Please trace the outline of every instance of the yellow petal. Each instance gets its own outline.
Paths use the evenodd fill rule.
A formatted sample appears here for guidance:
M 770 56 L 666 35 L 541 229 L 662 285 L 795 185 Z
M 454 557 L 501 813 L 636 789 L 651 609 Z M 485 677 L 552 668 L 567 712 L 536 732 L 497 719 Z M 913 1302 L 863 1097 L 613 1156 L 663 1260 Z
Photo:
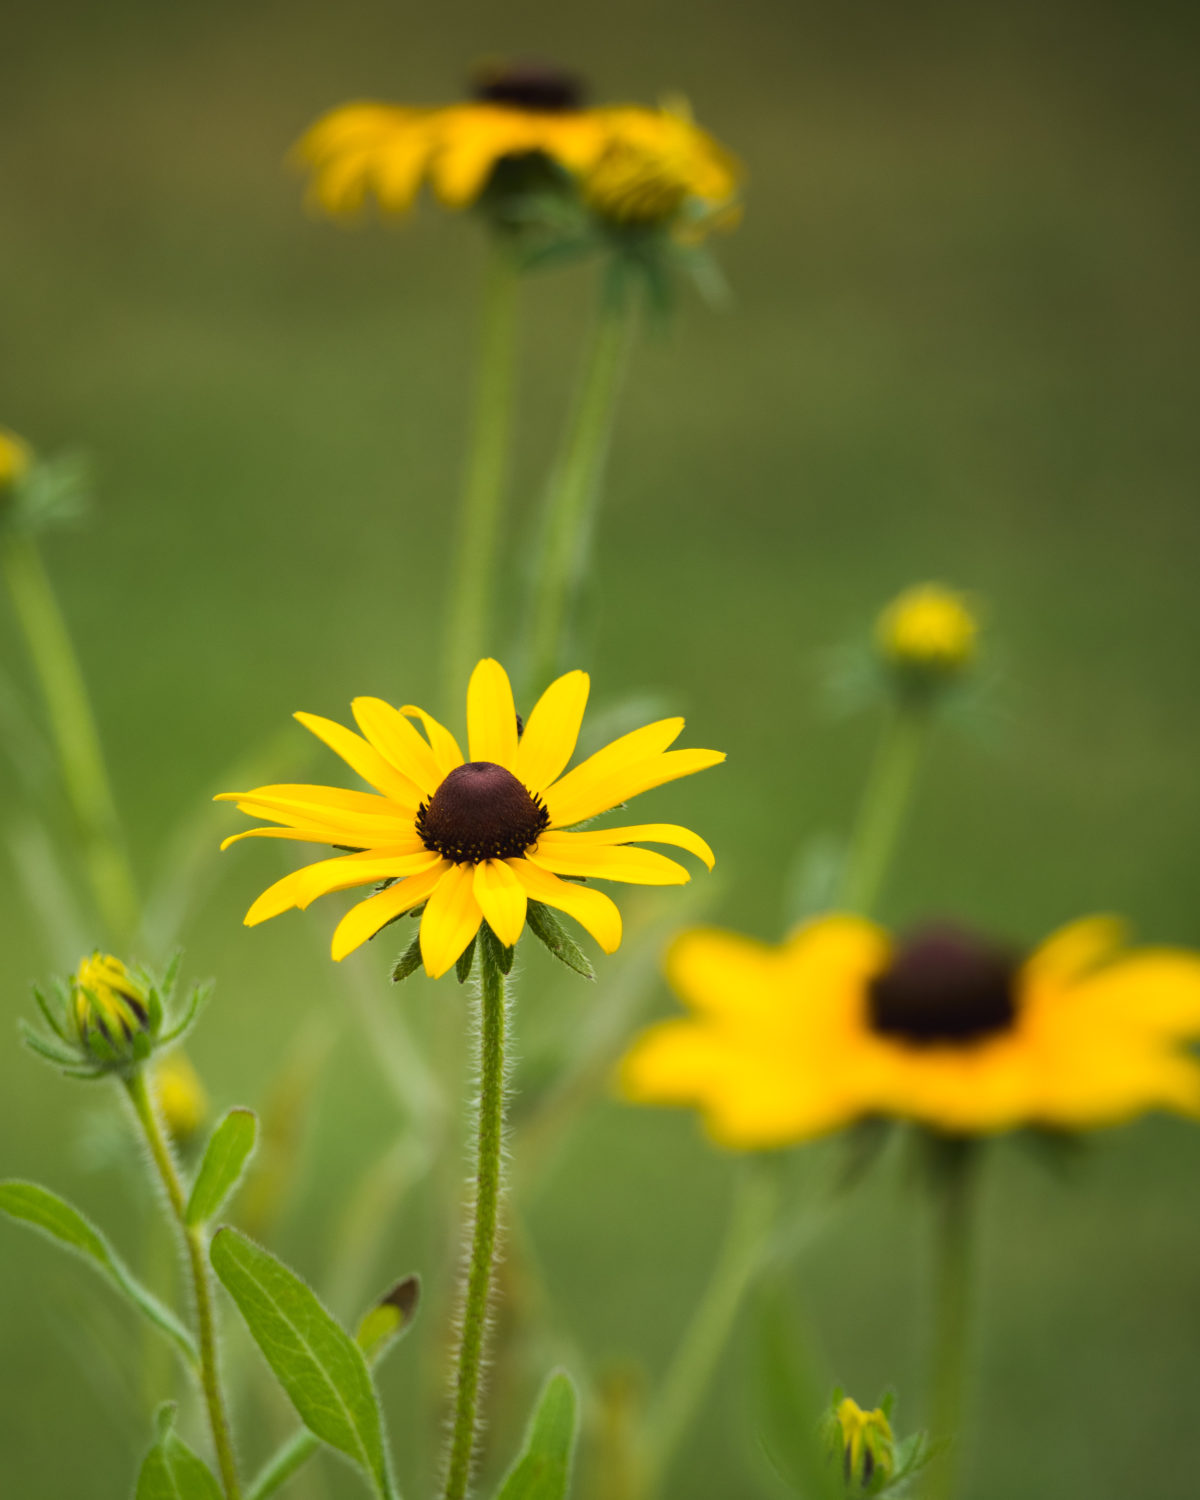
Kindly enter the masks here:
M 476 666 L 469 683 L 467 699 L 468 736 L 471 760 L 492 762 L 512 771 L 516 762 L 517 743 L 516 712 L 510 682 L 502 666 L 493 659 L 484 659 Z
M 429 869 L 416 874 L 357 904 L 343 918 L 333 933 L 331 953 L 334 960 L 340 961 L 396 917 L 427 899 L 451 866 L 440 860 Z
M 318 807 L 324 812 L 336 813 L 342 811 L 376 816 L 380 814 L 399 815 L 390 800 L 379 795 L 336 787 L 314 784 L 272 784 L 255 788 L 245 793 L 237 792 L 217 794 L 213 800 L 239 802 L 244 800 L 275 801 L 293 806 L 300 805 Z
M 657 885 L 685 884 L 691 879 L 689 872 L 677 862 L 656 852 L 632 846 L 611 846 L 595 845 L 573 848 L 563 840 L 553 845 L 544 837 L 524 856 L 529 862 L 560 875 L 611 880 L 634 884 Z
M 404 705 L 398 712 L 410 718 L 418 718 L 424 726 L 441 779 L 465 761 L 455 737 L 439 722 L 421 708 L 411 705 Z
M 589 757 L 551 786 L 544 796 L 548 806 L 573 806 L 586 791 L 596 784 L 607 781 L 616 771 L 665 751 L 681 733 L 685 723 L 683 717 L 674 717 L 649 724 L 618 738 Z M 579 818 L 561 819 L 551 814 L 555 823 L 575 822 Z
M 525 888 L 507 864 L 499 860 L 488 860 L 476 865 L 474 877 L 474 894 L 484 917 L 500 942 L 507 947 L 513 946 L 519 938 L 526 920 L 527 900 Z
M 400 878 L 419 873 L 438 862 L 439 856 L 428 850 L 416 852 L 370 850 L 366 852 L 318 862 L 291 873 L 269 887 L 254 903 L 244 919 L 246 926 L 254 926 L 294 907 L 304 910 L 320 895 L 392 878 Z
M 436 887 L 421 918 L 420 933 L 421 952 L 427 973 L 435 979 L 450 969 L 477 933 L 483 916 L 474 893 L 474 867 L 466 863 L 450 866 Z
M 533 794 L 539 794 L 561 774 L 574 752 L 588 697 L 590 681 L 586 673 L 576 670 L 559 678 L 546 689 L 531 712 L 517 748 L 515 775 Z
M 576 773 L 571 773 L 546 793 L 544 797 L 554 828 L 583 821 L 604 812 L 644 791 L 722 763 L 726 757 L 723 752 L 696 749 L 671 751 L 640 760 L 613 772 L 604 779 L 593 778 L 585 782 L 568 798 L 560 790 Z
M 479 105 L 464 105 L 448 108 L 440 113 L 441 137 L 439 146 L 430 163 L 430 178 L 435 192 L 447 207 L 462 208 L 475 201 L 482 190 L 496 162 L 521 145 L 515 134 L 518 118 L 513 113 Z
M 352 711 L 360 729 L 377 751 L 425 796 L 432 795 L 443 778 L 431 747 L 406 717 L 384 701 L 373 697 L 357 697 L 352 702 Z
M 234 796 L 239 810 L 250 816 L 259 817 L 312 833 L 321 842 L 362 846 L 401 843 L 414 836 L 413 816 L 390 800 L 379 796 L 370 800 L 378 811 L 367 812 L 325 803 L 317 794 L 324 794 L 325 788 L 301 788 L 296 791 L 314 794 L 308 797 L 287 797 L 270 795 L 271 789 Z
M 1036 983 L 1070 983 L 1114 957 L 1122 947 L 1126 934 L 1126 924 L 1118 917 L 1103 915 L 1081 919 L 1061 928 L 1044 941 L 1031 955 L 1024 966 L 1025 974 Z
M 523 885 L 529 897 L 570 915 L 588 931 L 606 953 L 615 952 L 621 942 L 622 924 L 619 910 L 609 897 L 597 890 L 560 880 L 556 875 L 533 864 L 525 858 L 506 861 Z
M 683 826 L 660 823 L 578 831 L 553 831 L 542 835 L 537 842 L 539 850 L 559 847 L 559 840 L 563 841 L 562 847 L 567 847 L 566 840 L 574 848 L 590 845 L 620 845 L 638 842 L 670 844 L 687 850 L 702 860 L 711 871 L 716 861 L 710 848 L 700 836 Z
M 316 715 L 297 713 L 293 716 L 327 745 L 369 783 L 405 809 L 415 811 L 421 799 L 420 791 L 410 778 L 402 774 L 381 755 L 378 750 L 343 725 Z
M 231 835 L 224 839 L 219 846 L 221 853 L 241 840 L 253 837 L 279 838 L 319 844 L 327 844 L 331 841 L 326 833 L 313 828 L 283 827 L 272 827 L 260 826 Z

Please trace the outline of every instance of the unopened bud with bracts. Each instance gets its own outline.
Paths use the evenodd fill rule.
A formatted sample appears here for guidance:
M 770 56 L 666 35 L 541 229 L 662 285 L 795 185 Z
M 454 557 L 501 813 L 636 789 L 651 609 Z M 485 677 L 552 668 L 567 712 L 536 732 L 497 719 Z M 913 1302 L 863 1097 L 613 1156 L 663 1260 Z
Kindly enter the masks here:
M 876 624 L 875 641 L 883 662 L 911 686 L 936 686 L 961 676 L 972 663 L 977 649 L 978 621 L 965 596 L 939 584 L 929 583 L 906 589 L 883 610 Z
M 862 1409 L 853 1399 L 838 1395 L 823 1424 L 830 1458 L 840 1465 L 848 1493 L 877 1493 L 887 1485 L 896 1468 L 894 1439 L 887 1413 L 883 1407 L 868 1411 Z
M 151 1018 L 150 987 L 119 959 L 97 951 L 81 961 L 73 980 L 73 1005 L 76 1033 L 80 1046 L 98 1061 L 108 1066 L 132 1064 L 149 1056 L 157 1027 Z M 157 1019 L 161 1023 L 161 1007 Z

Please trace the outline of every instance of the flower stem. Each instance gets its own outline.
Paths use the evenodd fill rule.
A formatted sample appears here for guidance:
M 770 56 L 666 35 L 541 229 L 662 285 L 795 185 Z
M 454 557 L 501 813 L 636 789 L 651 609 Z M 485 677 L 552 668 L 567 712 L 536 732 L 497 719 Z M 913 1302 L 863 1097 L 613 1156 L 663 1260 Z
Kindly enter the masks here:
M 976 1142 L 955 1139 L 939 1152 L 935 1187 L 938 1194 L 938 1215 L 935 1269 L 935 1303 L 929 1413 L 931 1435 L 935 1441 L 948 1440 L 952 1444 L 929 1473 L 929 1500 L 949 1500 L 955 1490 L 960 1446 L 970 1318 L 972 1255 L 972 1228 L 978 1153 Z
M 81 667 L 35 539 L 25 532 L 11 532 L 3 538 L 0 561 L 41 689 L 60 764 L 64 786 L 82 840 L 84 861 L 98 912 L 115 944 L 125 943 L 135 934 L 138 918 L 138 903 L 132 873 L 122 845 L 119 820 Z
M 610 441 L 621 384 L 636 323 L 637 302 L 631 269 L 621 256 L 612 257 L 602 283 L 600 303 L 585 356 L 582 377 L 546 498 L 538 572 L 535 578 L 527 664 L 532 685 L 541 685 L 557 672 L 586 555 L 595 505 Z
M 668 1467 L 708 1388 L 745 1295 L 762 1263 L 777 1210 L 777 1187 L 770 1163 L 759 1160 L 747 1163 L 737 1187 L 726 1236 L 710 1280 L 686 1330 L 646 1420 L 641 1494 L 651 1500 L 660 1493 Z
M 475 1173 L 474 1227 L 470 1251 L 456 1372 L 454 1379 L 454 1417 L 444 1491 L 445 1500 L 463 1500 L 468 1486 L 479 1425 L 479 1390 L 498 1235 L 499 1208 L 502 1190 L 502 1163 L 504 1124 L 506 986 L 489 933 L 484 932 L 480 940 L 481 1016 L 479 1051 L 479 1095 Z
M 469 453 L 464 482 L 444 641 L 443 694 L 456 703 L 469 673 L 484 652 L 491 622 L 492 580 L 496 576 L 495 554 L 511 441 L 519 271 L 512 249 L 496 236 L 485 282 L 478 374 Z
M 146 1081 L 145 1069 L 137 1066 L 124 1082 L 188 1256 L 199 1338 L 202 1388 L 226 1500 L 240 1500 L 241 1491 L 219 1374 L 212 1287 L 208 1271 L 204 1231 L 199 1227 L 189 1227 L 186 1222 L 186 1200 L 181 1180 Z
M 868 914 L 877 901 L 904 822 L 928 728 L 928 711 L 918 703 L 902 700 L 889 709 L 889 717 L 882 734 L 857 817 L 842 879 L 839 902 L 846 910 Z

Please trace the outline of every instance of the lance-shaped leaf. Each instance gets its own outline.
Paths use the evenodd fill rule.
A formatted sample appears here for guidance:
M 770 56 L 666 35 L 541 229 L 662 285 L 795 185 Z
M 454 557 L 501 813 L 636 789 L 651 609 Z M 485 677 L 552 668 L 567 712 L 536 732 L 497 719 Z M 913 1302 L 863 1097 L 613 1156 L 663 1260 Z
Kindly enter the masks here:
M 212 1220 L 238 1184 L 255 1144 L 257 1133 L 257 1118 L 248 1108 L 231 1109 L 214 1131 L 210 1139 L 186 1208 L 186 1222 L 190 1227 Z
M 595 980 L 595 971 L 587 956 L 550 908 L 541 903 L 529 900 L 527 910 L 527 923 L 533 933 L 558 960 L 586 979 Z
M 326 1310 L 309 1287 L 287 1267 L 239 1232 L 226 1227 L 217 1232 L 211 1247 L 212 1266 L 237 1305 L 255 1341 L 307 1427 L 324 1442 L 348 1456 L 367 1472 L 379 1496 L 394 1495 L 384 1445 L 380 1410 L 367 1364 L 359 1347 Z
M 0 1210 L 17 1220 L 28 1224 L 86 1259 L 97 1269 L 152 1322 L 173 1341 L 192 1369 L 198 1368 L 198 1354 L 193 1339 L 178 1319 L 133 1276 L 101 1231 L 65 1200 L 38 1184 L 16 1180 L 0 1181 Z
M 550 1376 L 543 1389 L 530 1422 L 521 1454 L 498 1491 L 497 1500 L 564 1500 L 568 1490 L 578 1419 L 578 1400 L 574 1384 L 564 1371 L 556 1371 Z
M 157 1416 L 158 1439 L 145 1458 L 138 1477 L 135 1500 L 222 1500 L 222 1491 L 215 1477 L 205 1464 L 173 1431 L 175 1403 L 168 1403 L 159 1409 Z

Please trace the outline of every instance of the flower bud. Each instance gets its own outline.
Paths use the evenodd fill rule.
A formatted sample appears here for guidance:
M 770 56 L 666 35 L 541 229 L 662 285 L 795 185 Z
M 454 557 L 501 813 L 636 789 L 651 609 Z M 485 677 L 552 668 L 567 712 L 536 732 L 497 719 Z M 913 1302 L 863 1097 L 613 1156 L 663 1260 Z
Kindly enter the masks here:
M 895 1452 L 893 1435 L 887 1416 L 881 1408 L 865 1412 L 852 1398 L 846 1397 L 835 1403 L 826 1427 L 832 1457 L 837 1458 L 840 1453 L 846 1485 L 872 1492 L 883 1485 L 895 1472 Z
M 169 1133 L 178 1146 L 185 1147 L 196 1137 L 208 1116 L 209 1102 L 205 1088 L 196 1070 L 184 1052 L 175 1050 L 156 1063 L 153 1079 L 153 1091 Z
M 72 982 L 72 996 L 75 1027 L 80 1045 L 99 1062 L 110 1064 L 131 1063 L 147 1056 L 151 1048 L 150 999 L 148 987 L 117 958 L 96 951 L 81 962 Z
M 32 451 L 26 443 L 15 434 L 5 428 L 0 428 L 0 496 L 5 496 L 20 483 L 31 466 L 33 459 Z
M 963 595 L 932 582 L 907 589 L 888 605 L 878 618 L 875 633 L 876 645 L 885 662 L 911 680 L 930 683 L 955 677 L 969 666 L 976 653 L 978 622 Z

